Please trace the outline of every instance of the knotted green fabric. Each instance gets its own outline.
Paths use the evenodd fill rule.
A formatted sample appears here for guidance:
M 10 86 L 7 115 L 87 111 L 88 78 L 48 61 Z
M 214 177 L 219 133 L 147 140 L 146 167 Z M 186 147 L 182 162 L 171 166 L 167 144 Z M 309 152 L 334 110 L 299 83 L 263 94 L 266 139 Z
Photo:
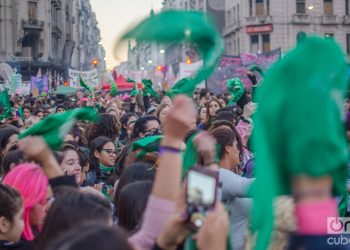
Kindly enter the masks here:
M 164 11 L 158 14 L 149 17 L 123 35 L 122 40 L 134 38 L 137 42 L 144 42 L 173 43 L 187 42 L 192 44 L 197 47 L 199 52 L 202 57 L 204 62 L 203 66 L 191 80 L 186 84 L 190 85 L 188 89 L 194 89 L 196 85 L 206 79 L 215 69 L 224 48 L 224 43 L 220 34 L 213 23 L 205 13 L 197 11 L 188 11 L 173 10 L 169 11 Z
M 114 80 L 111 80 L 110 96 L 113 97 L 117 96 L 118 92 L 118 88 L 117 85 Z
M 109 166 L 109 167 L 102 164 L 99 164 L 99 170 L 100 168 L 101 172 L 106 173 L 111 173 L 115 168 L 115 166 Z
M 313 37 L 305 40 L 272 67 L 264 79 L 264 83 L 257 92 L 259 105 L 254 121 L 253 141 L 256 152 L 256 182 L 252 185 L 251 193 L 254 199 L 252 215 L 252 226 L 258 237 L 256 247 L 259 250 L 267 249 L 273 224 L 273 201 L 276 196 L 291 193 L 291 177 L 300 174 L 316 177 L 327 175 L 331 176 L 333 180 L 333 191 L 338 194 L 342 194 L 345 190 L 347 159 L 347 145 L 345 133 L 343 105 L 347 84 L 347 67 L 345 56 L 337 43 L 333 40 Z
M 244 92 L 244 86 L 242 82 L 239 78 L 235 78 L 231 79 L 228 79 L 226 82 L 226 86 L 228 90 L 231 97 L 231 99 L 229 103 L 228 102 L 228 106 L 231 106 L 241 98 Z
M 24 131 L 20 133 L 19 138 L 21 139 L 27 136 L 42 136 L 51 149 L 55 150 L 59 149 L 63 141 L 64 137 L 71 129 L 77 120 L 81 120 L 98 121 L 98 115 L 94 108 L 77 108 L 65 112 L 51 115 L 46 118 L 35 125 Z
M 154 135 L 152 136 L 148 136 L 138 140 L 134 142 L 133 143 L 130 148 L 130 151 L 133 151 L 140 150 L 136 157 L 137 159 L 141 159 L 148 153 L 153 152 L 157 152 L 159 148 L 160 143 L 163 137 L 163 135 Z
M 0 92 L 0 106 L 1 110 L 0 117 L 0 121 L 6 119 L 10 118 L 12 113 L 12 108 L 9 97 L 8 92 L 6 88 L 5 88 L 1 91 Z
M 151 80 L 147 79 L 143 79 L 142 82 L 144 85 L 144 91 L 147 95 L 148 93 L 152 96 L 156 98 L 160 97 L 159 96 L 157 92 L 153 89 L 153 84 Z

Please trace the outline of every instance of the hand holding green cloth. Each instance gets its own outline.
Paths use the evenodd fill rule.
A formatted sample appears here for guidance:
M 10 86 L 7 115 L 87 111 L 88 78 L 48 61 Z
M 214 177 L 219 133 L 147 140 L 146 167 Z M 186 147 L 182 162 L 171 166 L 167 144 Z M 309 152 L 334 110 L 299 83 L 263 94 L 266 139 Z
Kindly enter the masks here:
M 94 108 L 75 108 L 77 109 L 70 110 L 63 113 L 53 114 L 49 116 L 35 125 L 24 131 L 19 135 L 19 140 L 27 136 L 42 136 L 51 149 L 55 150 L 59 149 L 63 141 L 64 137 L 71 129 L 77 120 L 81 120 L 98 121 L 98 115 Z
M 111 97 L 115 97 L 118 93 L 118 89 L 117 85 L 114 80 L 111 80 L 110 84 L 111 82 L 110 95 Z
M 143 79 L 142 82 L 144 85 L 144 90 L 152 96 L 156 98 L 158 98 L 159 97 L 158 93 L 154 90 L 152 85 L 153 85 L 152 81 L 148 79 Z
M 158 152 L 159 146 L 161 141 L 163 137 L 163 135 L 154 135 L 152 136 L 148 136 L 138 140 L 134 142 L 133 143 L 130 148 L 130 151 L 134 151 L 139 150 L 141 151 L 137 154 L 136 158 L 140 159 L 144 157 L 147 153 L 154 152 Z
M 80 86 L 84 88 L 92 93 L 94 93 L 94 91 L 90 86 L 86 85 L 86 84 L 82 78 L 80 77 L 79 76 Z
M 131 97 L 136 96 L 140 93 L 139 92 L 137 86 L 137 85 L 135 82 L 132 90 L 130 94 L 130 96 L 133 96 Z
M 229 106 L 233 105 L 233 103 L 238 101 L 242 96 L 244 92 L 244 86 L 242 82 L 239 78 L 234 78 L 232 79 L 228 79 L 226 82 L 226 86 L 228 90 L 231 97 L 231 99 L 227 106 Z
M 10 118 L 12 113 L 12 108 L 9 97 L 8 92 L 6 88 L 5 88 L 1 91 L 0 92 L 0 110 L 1 108 L 0 117 L 0 121 L 6 119 Z
M 254 118 L 253 144 L 257 154 L 256 159 L 256 182 L 252 185 L 251 194 L 254 199 L 252 214 L 252 229 L 258 234 L 256 249 L 267 249 L 273 224 L 273 201 L 276 196 L 291 193 L 291 177 L 300 174 L 316 177 L 327 175 L 332 176 L 334 193 L 341 194 L 345 191 L 347 160 L 347 145 L 345 133 L 343 106 L 347 85 L 347 66 L 345 56 L 334 39 L 324 39 L 313 37 L 307 39 L 274 65 L 265 76 L 264 83 L 260 88 L 257 96 L 259 105 Z
M 188 89 L 195 89 L 195 86 L 207 78 L 215 69 L 224 48 L 224 43 L 222 37 L 209 17 L 205 13 L 197 11 L 188 11 L 173 10 L 169 11 L 164 11 L 158 14 L 149 17 L 143 21 L 138 25 L 123 35 L 122 40 L 135 38 L 137 42 L 179 43 L 184 42 L 191 43 L 196 46 L 204 61 L 204 65 L 193 78 L 188 81 Z M 180 92 L 171 92 L 175 94 Z
M 255 71 L 259 72 L 260 76 L 263 77 L 264 77 L 264 71 L 258 66 L 255 65 L 251 67 L 250 66 L 249 71 L 254 72 Z

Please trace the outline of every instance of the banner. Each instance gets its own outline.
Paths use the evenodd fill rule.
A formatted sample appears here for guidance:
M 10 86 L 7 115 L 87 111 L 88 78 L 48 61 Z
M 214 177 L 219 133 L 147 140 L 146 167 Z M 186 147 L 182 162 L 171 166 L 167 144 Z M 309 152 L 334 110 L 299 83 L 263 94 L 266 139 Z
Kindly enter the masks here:
M 98 74 L 96 69 L 94 69 L 90 71 L 81 71 L 70 69 L 68 70 L 69 78 L 69 83 L 71 87 L 79 88 L 80 86 L 79 77 L 81 77 L 86 84 L 90 87 L 97 87 L 99 84 Z
M 10 89 L 10 93 L 12 94 L 16 93 L 16 90 L 21 88 L 22 84 L 22 75 L 15 72 L 15 73 L 11 75 Z
M 265 53 L 259 54 L 250 54 L 248 53 L 240 54 L 240 56 L 222 56 L 218 64 L 217 68 L 212 75 L 208 80 L 208 91 L 218 94 L 222 93 L 226 91 L 226 80 L 233 78 L 239 78 L 243 82 L 245 86 L 250 86 L 251 83 L 247 76 L 247 72 L 251 66 L 256 65 L 263 69 L 261 70 L 267 71 L 271 66 L 275 62 L 280 59 L 281 53 L 280 49 L 276 49 Z M 257 76 L 259 81 L 260 76 Z
M 201 60 L 190 64 L 184 63 L 179 63 L 179 75 L 178 80 L 188 77 L 192 77 L 196 75 L 199 70 L 199 69 L 203 67 L 203 60 Z M 205 88 L 205 83 L 204 81 L 197 85 L 197 88 Z
M 40 95 L 40 94 L 44 92 L 48 93 L 49 89 L 48 82 L 48 77 L 49 76 L 45 75 L 41 77 L 32 76 L 31 79 L 30 91 L 33 95 L 35 97 Z

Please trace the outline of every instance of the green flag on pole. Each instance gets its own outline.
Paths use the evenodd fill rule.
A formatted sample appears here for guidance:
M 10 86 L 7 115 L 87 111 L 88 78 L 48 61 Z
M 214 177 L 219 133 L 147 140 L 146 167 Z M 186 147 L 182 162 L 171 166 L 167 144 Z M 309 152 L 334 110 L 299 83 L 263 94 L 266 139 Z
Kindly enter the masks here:
M 193 78 L 188 79 L 186 90 L 186 94 L 188 94 L 188 89 L 195 89 L 195 86 L 204 80 L 213 72 L 224 49 L 224 43 L 220 33 L 206 13 L 198 11 L 185 11 L 174 10 L 170 11 L 165 11 L 150 17 L 146 19 L 123 35 L 122 40 L 134 38 L 137 42 L 179 43 L 186 42 L 197 47 L 199 53 L 202 57 L 204 62 L 202 67 Z M 182 92 L 174 91 L 169 94 L 172 96 Z
M 8 92 L 6 88 L 4 88 L 4 89 L 0 91 L 0 120 L 7 119 L 11 117 L 12 109 L 12 108 L 9 97 Z
M 92 93 L 94 93 L 94 91 L 90 86 L 86 85 L 86 84 L 81 77 L 79 77 L 80 79 L 79 78 L 80 84 L 80 86 L 84 88 Z
M 98 121 L 98 115 L 93 108 L 75 108 L 77 109 L 70 110 L 63 113 L 53 114 L 48 117 L 37 124 L 22 132 L 19 136 L 20 139 L 29 136 L 42 136 L 51 149 L 55 150 L 59 149 L 63 141 L 64 137 L 71 129 L 77 120 L 81 120 Z

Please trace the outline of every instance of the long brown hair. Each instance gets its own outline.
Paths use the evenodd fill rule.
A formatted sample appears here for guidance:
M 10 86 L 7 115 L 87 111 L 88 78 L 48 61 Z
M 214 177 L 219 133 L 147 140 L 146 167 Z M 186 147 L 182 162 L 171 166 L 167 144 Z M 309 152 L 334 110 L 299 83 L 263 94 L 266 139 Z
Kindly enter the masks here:
M 211 119 L 212 117 L 210 115 L 210 110 L 209 108 L 211 103 L 215 101 L 216 102 L 217 102 L 220 108 L 222 108 L 221 104 L 217 98 L 216 97 L 212 97 L 211 100 L 206 103 L 206 109 L 207 107 L 206 115 L 206 119 L 204 124 L 207 130 L 211 125 L 211 121 L 212 123 Z

